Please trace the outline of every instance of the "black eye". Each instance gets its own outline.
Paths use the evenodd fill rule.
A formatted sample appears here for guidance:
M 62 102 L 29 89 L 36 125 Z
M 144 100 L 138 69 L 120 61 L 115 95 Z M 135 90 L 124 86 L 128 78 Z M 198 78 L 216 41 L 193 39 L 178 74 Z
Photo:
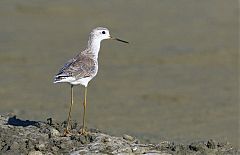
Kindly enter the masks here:
M 107 32 L 103 31 L 102 30 L 102 34 L 105 34 Z

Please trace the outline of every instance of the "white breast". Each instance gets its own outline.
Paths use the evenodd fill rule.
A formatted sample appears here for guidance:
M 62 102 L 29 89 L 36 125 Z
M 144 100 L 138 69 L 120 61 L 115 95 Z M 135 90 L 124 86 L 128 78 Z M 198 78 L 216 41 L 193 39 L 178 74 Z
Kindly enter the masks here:
M 87 87 L 88 83 L 93 77 L 87 77 L 85 78 L 78 79 L 76 80 L 77 79 L 70 81 L 69 81 L 72 85 L 76 85 L 80 84 L 86 87 Z
M 77 85 L 80 84 L 86 87 L 87 87 L 87 86 L 89 82 L 93 77 L 89 77 L 78 79 L 77 79 L 74 77 L 67 77 L 58 81 L 53 82 L 56 83 L 65 83 L 65 82 L 69 83 L 73 85 Z

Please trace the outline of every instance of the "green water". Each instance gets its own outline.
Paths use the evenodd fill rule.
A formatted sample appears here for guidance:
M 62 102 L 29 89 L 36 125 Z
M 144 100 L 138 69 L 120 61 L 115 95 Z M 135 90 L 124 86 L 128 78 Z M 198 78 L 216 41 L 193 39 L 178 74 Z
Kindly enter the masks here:
M 136 136 L 141 139 L 149 139 L 153 142 L 158 142 L 162 140 L 174 140 L 178 142 L 187 142 L 193 140 L 203 140 L 211 138 L 219 140 L 227 140 L 238 147 L 238 124 L 239 120 L 238 111 L 238 71 L 237 67 L 238 51 L 238 6 L 237 1 L 216 0 L 205 1 L 185 0 L 148 0 L 123 0 L 119 1 L 99 0 L 81 1 L 77 0 L 65 1 L 11 0 L 7 1 L 0 1 L 0 69 L 1 73 L 0 80 L 0 113 L 12 112 L 22 119 L 37 120 L 46 120 L 49 116 L 61 121 L 66 119 L 70 96 L 70 86 L 66 84 L 53 84 L 53 77 L 62 65 L 86 46 L 89 31 L 98 26 L 104 26 L 109 28 L 112 35 L 129 41 L 129 45 L 110 40 L 102 42 L 99 60 L 99 71 L 97 76 L 90 84 L 88 90 L 87 127 L 95 127 L 115 135 L 121 135 L 125 133 Z M 72 117 L 81 123 L 82 115 L 83 87 L 75 87 L 75 103 Z

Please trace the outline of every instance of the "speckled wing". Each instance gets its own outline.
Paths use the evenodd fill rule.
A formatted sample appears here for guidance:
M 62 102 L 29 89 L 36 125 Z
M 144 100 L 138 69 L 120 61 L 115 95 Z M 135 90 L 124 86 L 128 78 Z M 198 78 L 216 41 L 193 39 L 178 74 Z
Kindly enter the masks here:
M 90 77 L 95 75 L 97 70 L 96 68 L 97 62 L 91 58 L 90 57 L 82 56 L 78 56 L 70 60 L 61 68 L 59 72 L 55 77 L 55 82 L 60 81 L 63 79 L 70 77 L 75 77 L 73 78 L 79 79 L 87 77 Z

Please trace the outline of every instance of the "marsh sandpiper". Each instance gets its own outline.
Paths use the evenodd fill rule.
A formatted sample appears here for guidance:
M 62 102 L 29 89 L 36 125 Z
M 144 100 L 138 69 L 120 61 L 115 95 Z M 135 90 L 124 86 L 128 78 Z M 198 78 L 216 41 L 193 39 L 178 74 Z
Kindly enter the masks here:
M 101 27 L 97 27 L 91 31 L 88 42 L 87 48 L 79 53 L 73 58 L 68 61 L 59 71 L 57 75 L 55 76 L 54 83 L 58 83 L 63 82 L 69 83 L 71 87 L 71 99 L 69 111 L 67 120 L 67 124 L 66 128 L 64 132 L 65 135 L 71 132 L 69 130 L 70 125 L 71 113 L 73 102 L 73 86 L 78 85 L 83 85 L 85 88 L 83 106 L 84 110 L 83 117 L 83 125 L 79 132 L 81 133 L 79 134 L 86 134 L 85 125 L 86 110 L 87 100 L 87 87 L 90 80 L 97 75 L 98 69 L 98 54 L 100 49 L 100 45 L 101 41 L 107 39 L 111 39 L 119 41 L 126 43 L 128 43 L 129 42 L 110 36 L 110 31 L 106 28 Z

